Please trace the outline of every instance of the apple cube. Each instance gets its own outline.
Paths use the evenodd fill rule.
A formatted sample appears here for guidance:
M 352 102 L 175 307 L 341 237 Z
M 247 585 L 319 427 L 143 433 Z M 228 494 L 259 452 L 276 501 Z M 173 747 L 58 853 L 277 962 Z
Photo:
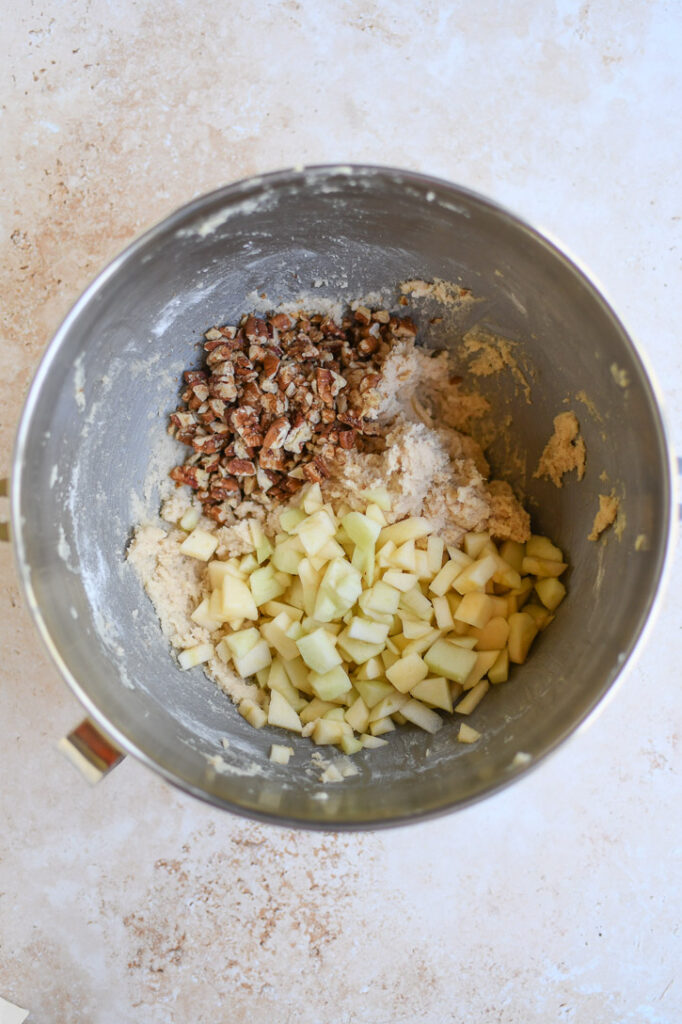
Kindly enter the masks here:
M 498 556 L 489 554 L 467 566 L 456 578 L 453 583 L 454 590 L 463 595 L 473 591 L 483 591 L 485 586 L 492 577 L 498 568 Z
M 368 726 L 370 712 L 362 697 L 358 697 L 345 713 L 345 719 L 357 733 L 365 732 Z
M 278 691 L 274 690 L 270 692 L 270 701 L 268 709 L 267 718 L 268 724 L 300 733 L 302 729 L 302 725 L 297 713 Z
M 348 634 L 349 638 L 363 641 L 372 644 L 383 644 L 388 636 L 388 626 L 384 624 L 373 622 L 358 616 L 354 616 L 351 620 L 348 629 Z
M 450 683 L 443 677 L 433 677 L 424 679 L 411 688 L 410 692 L 413 697 L 427 704 L 451 713 L 453 709 L 452 697 Z
M 214 649 L 213 645 L 207 643 L 194 646 L 181 651 L 177 658 L 181 669 L 186 670 L 204 663 L 210 660 L 214 653 Z
M 325 701 L 332 701 L 351 689 L 351 681 L 347 674 L 340 664 L 323 674 L 311 672 L 309 676 L 309 681 L 313 691 L 318 698 Z
M 271 565 L 267 565 L 252 572 L 249 578 L 249 586 L 255 603 L 257 607 L 271 600 L 278 598 L 285 592 L 286 588 L 275 576 L 274 570 Z
M 412 539 L 403 544 L 395 550 L 391 558 L 391 562 L 394 567 L 412 573 L 416 572 L 416 556 L 414 540 Z
M 242 580 L 244 579 L 244 575 L 239 568 L 236 560 L 223 561 L 213 560 L 208 563 L 208 578 L 211 589 L 219 589 L 222 585 L 225 577 L 230 576 Z
M 270 749 L 269 756 L 269 760 L 274 763 L 283 765 L 287 765 L 294 752 L 293 748 L 279 744 L 273 744 Z
M 307 515 L 313 514 L 323 506 L 323 502 L 321 489 L 318 483 L 307 486 L 302 493 L 302 505 L 303 509 Z
M 490 535 L 486 532 L 477 533 L 469 532 L 464 535 L 463 540 L 463 546 L 465 553 L 473 559 L 478 559 L 483 551 L 490 542 Z
M 239 619 L 258 620 L 258 610 L 249 587 L 246 583 L 231 576 L 225 576 L 222 583 L 221 592 L 221 615 L 224 621 L 230 622 Z
M 413 613 L 419 619 L 429 622 L 433 616 L 434 612 L 431 602 L 424 595 L 417 585 L 410 590 L 403 593 L 400 599 L 399 607 L 404 610 L 406 609 Z
M 340 745 L 344 753 L 348 755 L 352 755 L 358 752 L 362 749 L 362 744 L 359 739 L 351 735 L 344 734 L 341 738 Z
M 500 616 L 497 616 L 490 619 L 484 627 L 472 630 L 472 636 L 477 640 L 476 647 L 477 651 L 485 651 L 492 650 L 499 651 L 503 649 L 507 642 L 509 634 L 509 625 L 507 619 Z
M 252 727 L 259 729 L 263 727 L 268 721 L 268 717 L 265 711 L 251 699 L 245 698 L 239 703 L 238 710 L 239 714 L 247 720 Z
M 296 528 L 296 534 L 299 538 L 308 557 L 316 555 L 320 550 L 334 535 L 336 529 L 335 524 L 328 512 L 324 508 L 320 509 L 300 522 Z
M 364 551 L 368 549 L 373 551 L 376 541 L 382 530 L 380 524 L 359 512 L 350 512 L 342 518 L 341 522 L 346 534 L 355 545 Z
M 273 649 L 285 660 L 291 660 L 298 657 L 298 649 L 294 639 L 287 636 L 287 630 L 291 627 L 292 623 L 287 613 L 283 612 L 273 620 L 260 626 L 260 632 L 269 645 Z
M 473 668 L 476 662 L 477 656 L 475 652 L 455 644 L 445 639 L 438 639 L 425 654 L 424 661 L 429 669 L 436 675 L 442 676 L 462 684 Z
M 401 707 L 400 711 L 407 721 L 411 722 L 430 734 L 434 734 L 442 728 L 443 722 L 439 715 L 420 701 L 415 699 L 411 699 Z
M 529 557 L 528 555 L 523 559 L 522 566 L 523 573 L 534 575 L 540 577 L 559 577 L 568 567 L 566 562 L 552 560 L 536 557 Z
M 469 714 L 473 711 L 483 698 L 489 689 L 489 683 L 487 679 L 483 679 L 470 690 L 466 694 L 458 703 L 455 707 L 455 711 L 460 714 Z
M 276 545 L 271 560 L 271 564 L 279 571 L 293 575 L 297 574 L 299 565 L 304 557 L 304 553 L 302 549 L 302 545 L 298 537 L 291 537 L 286 540 Z
M 296 641 L 301 656 L 308 667 L 315 672 L 322 674 L 326 673 L 343 661 L 336 648 L 336 638 L 322 627 Z
M 205 597 L 190 616 L 194 622 L 212 632 L 218 629 L 223 621 L 211 614 L 210 607 L 210 599 Z
M 508 646 L 509 658 L 512 663 L 521 664 L 525 661 L 530 647 L 538 632 L 538 628 L 533 618 L 525 612 L 520 612 L 509 616 L 509 633 Z
M 399 546 L 412 539 L 427 536 L 431 533 L 431 525 L 428 519 L 421 517 L 410 517 L 383 528 L 379 535 L 377 544 L 380 548 L 390 541 Z
M 522 570 L 522 562 L 526 552 L 524 544 L 508 540 L 502 544 L 500 551 L 500 555 L 514 570 L 520 574 Z
M 265 640 L 260 639 L 256 645 L 249 651 L 241 656 L 234 657 L 234 664 L 237 671 L 244 678 L 254 675 L 262 669 L 267 668 L 271 663 L 271 655 L 269 647 Z
M 338 644 L 339 648 L 348 660 L 358 665 L 361 665 L 370 659 L 380 655 L 385 646 L 385 642 L 378 644 L 373 644 L 351 638 L 348 634 L 348 630 L 344 630 L 338 637 Z
M 509 657 L 508 650 L 505 648 L 499 652 L 497 659 L 488 671 L 488 678 L 491 683 L 495 684 L 499 684 L 507 681 L 509 676 Z
M 218 545 L 218 538 L 213 534 L 196 526 L 180 546 L 180 551 L 184 554 L 199 560 L 208 561 L 214 553 Z
M 182 530 L 189 532 L 193 530 L 197 525 L 201 517 L 200 510 L 194 506 L 192 506 L 185 511 L 178 524 Z
M 411 690 L 416 684 L 428 676 L 428 667 L 418 654 L 411 654 L 396 661 L 386 672 L 386 677 L 399 692 L 404 694 Z
M 387 696 L 395 692 L 392 685 L 382 680 L 359 680 L 355 679 L 354 684 L 355 688 L 362 698 L 366 706 L 371 709 Z
M 478 628 L 485 626 L 492 617 L 495 607 L 492 598 L 480 592 L 475 591 L 465 594 L 454 615 L 454 619 Z
M 306 518 L 306 513 L 300 508 L 291 506 L 280 513 L 279 522 L 282 530 L 289 534 L 294 534 L 298 525 Z
M 461 723 L 457 735 L 457 740 L 460 742 L 470 744 L 476 742 L 482 734 L 465 723 Z
M 565 597 L 566 589 L 564 585 L 560 580 L 550 577 L 538 580 L 535 585 L 535 589 L 544 606 L 550 611 L 554 611 Z
M 477 654 L 476 661 L 471 671 L 467 677 L 462 683 L 464 690 L 469 690 L 475 686 L 495 663 L 500 652 L 498 651 L 485 651 Z
M 429 586 L 429 590 L 437 596 L 444 596 L 452 586 L 456 578 L 463 570 L 461 565 L 457 562 L 451 559 L 441 568 L 432 581 Z
M 391 511 L 391 499 L 386 489 L 382 487 L 365 490 L 361 492 L 361 496 L 367 501 L 375 504 L 384 511 Z
M 300 712 L 307 707 L 307 702 L 300 695 L 297 689 L 291 684 L 281 659 L 277 658 L 272 663 L 268 672 L 267 685 L 271 691 L 275 690 L 282 695 L 287 702 L 295 711 Z
M 345 722 L 326 719 L 323 718 L 316 721 L 312 734 L 313 741 L 318 745 L 339 745 L 344 735 L 352 735 L 352 731 L 349 725 Z
M 369 718 L 370 724 L 377 721 L 390 716 L 401 709 L 409 699 L 408 695 L 394 691 L 389 694 L 371 709 Z
M 403 593 L 413 589 L 418 582 L 416 574 L 406 573 L 396 569 L 390 569 L 385 572 L 381 581 Z
M 388 744 L 387 740 L 382 739 L 378 736 L 371 735 L 366 733 L 364 733 L 358 738 L 363 748 L 368 749 L 374 749 Z

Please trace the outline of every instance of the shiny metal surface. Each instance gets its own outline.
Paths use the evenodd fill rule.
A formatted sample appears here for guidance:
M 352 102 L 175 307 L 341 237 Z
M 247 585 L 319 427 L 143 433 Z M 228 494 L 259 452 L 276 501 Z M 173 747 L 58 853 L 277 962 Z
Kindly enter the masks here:
M 271 821 L 321 828 L 373 827 L 431 816 L 468 803 L 504 785 L 552 750 L 587 718 L 613 684 L 640 639 L 654 603 L 671 542 L 673 491 L 670 456 L 656 396 L 640 355 L 605 300 L 573 262 L 533 229 L 484 198 L 435 179 L 381 168 L 329 168 L 290 171 L 235 184 L 193 202 L 135 241 L 87 290 L 59 329 L 36 374 L 24 411 L 16 446 L 12 483 L 13 532 L 17 559 L 28 602 L 51 655 L 92 718 L 122 747 L 180 786 L 219 806 Z M 472 721 L 484 737 L 474 748 L 456 743 L 454 720 L 433 738 L 408 728 L 393 734 L 389 746 L 354 758 L 360 773 L 336 786 L 317 783 L 307 741 L 289 739 L 297 753 L 285 770 L 266 761 L 270 744 L 281 736 L 273 730 L 253 731 L 199 669 L 183 674 L 175 667 L 150 605 L 123 556 L 134 523 L 158 509 L 158 490 L 145 483 L 155 471 L 160 480 L 175 458 L 165 431 L 182 369 L 197 359 L 201 335 L 213 323 L 230 321 L 253 305 L 249 293 L 266 293 L 274 306 L 316 286 L 315 295 L 352 298 L 413 277 L 460 281 L 482 298 L 469 317 L 517 341 L 532 373 L 532 405 L 516 394 L 509 378 L 483 378 L 480 387 L 513 418 L 513 430 L 528 457 L 516 480 L 526 492 L 537 530 L 550 533 L 569 555 L 568 596 L 553 625 L 509 684 L 493 688 Z M 576 406 L 589 453 L 586 479 L 558 489 L 531 476 L 556 414 Z M 624 501 L 625 525 L 621 536 L 595 546 L 587 540 L 600 491 L 613 486 Z M 419 314 L 430 345 L 455 342 L 426 305 Z M 596 417 L 574 397 L 584 390 L 597 407 Z M 628 388 L 617 385 L 612 366 L 627 374 Z M 634 550 L 643 535 L 646 550 Z

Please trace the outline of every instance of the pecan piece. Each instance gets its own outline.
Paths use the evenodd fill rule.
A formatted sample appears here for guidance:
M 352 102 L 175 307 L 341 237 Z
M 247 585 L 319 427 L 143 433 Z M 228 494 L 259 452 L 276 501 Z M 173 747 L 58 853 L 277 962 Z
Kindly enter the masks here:
M 245 459 L 233 458 L 227 462 L 226 469 L 231 475 L 239 477 L 251 476 L 255 476 L 256 472 L 256 468 L 253 461 Z
M 170 472 L 170 476 L 178 486 L 185 484 L 194 489 L 204 488 L 208 482 L 208 474 L 197 466 L 176 466 Z
M 331 370 L 324 368 L 318 367 L 315 372 L 315 378 L 317 389 L 317 393 L 324 403 L 329 406 L 333 406 L 334 402 L 332 391 L 332 387 L 333 379 Z
M 267 352 L 263 359 L 263 367 L 262 376 L 270 380 L 276 376 L 280 366 L 280 359 L 274 354 L 270 352 Z
M 222 449 L 225 445 L 225 439 L 216 434 L 207 434 L 193 437 L 191 444 L 194 449 L 202 454 L 209 454 L 214 453 Z
M 260 467 L 265 470 L 278 471 L 283 471 L 286 466 L 286 458 L 282 449 L 272 449 L 264 447 L 259 451 L 258 459 Z
M 352 429 L 348 430 L 339 431 L 338 438 L 338 442 L 341 448 L 345 450 L 352 449 L 356 444 L 356 439 L 357 435 L 355 430 Z
M 223 501 L 234 496 L 234 494 L 240 491 L 240 487 L 238 481 L 233 477 L 227 477 L 212 481 L 210 485 L 210 497 L 217 501 Z
M 291 328 L 292 324 L 288 315 L 283 313 L 278 313 L 270 318 L 270 324 L 275 328 L 282 330 L 287 330 Z
M 291 426 L 287 417 L 278 417 L 270 426 L 263 440 L 263 447 L 267 449 L 276 449 L 282 447 L 290 431 Z
M 205 371 L 199 370 L 188 370 L 183 373 L 184 381 L 188 384 L 193 384 L 197 382 L 206 382 L 207 378 Z
M 306 464 L 302 467 L 303 474 L 308 481 L 315 483 L 320 483 L 329 476 L 329 470 L 323 458 L 318 456 L 310 462 Z

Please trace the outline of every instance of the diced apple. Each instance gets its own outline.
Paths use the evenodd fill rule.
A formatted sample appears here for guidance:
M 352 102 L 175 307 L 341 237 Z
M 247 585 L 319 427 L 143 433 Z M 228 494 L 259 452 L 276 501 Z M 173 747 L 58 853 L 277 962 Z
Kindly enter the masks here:
M 369 589 L 362 594 L 360 600 L 360 604 L 362 608 L 366 613 L 373 611 L 379 613 L 393 615 L 397 612 L 400 599 L 400 591 L 389 585 L 384 581 L 378 581 Z
M 291 537 L 276 546 L 270 563 L 278 570 L 293 575 L 297 574 L 299 565 L 304 557 L 304 553 L 302 549 L 302 545 L 298 537 Z
M 356 602 L 362 592 L 362 579 L 360 574 L 345 558 L 337 558 L 330 561 L 319 585 L 319 592 L 320 608 L 314 607 L 314 617 L 319 621 L 330 621 L 334 618 L 341 618 Z M 336 610 L 330 614 L 332 607 Z
M 352 755 L 358 752 L 362 749 L 362 744 L 359 739 L 351 735 L 344 734 L 341 738 L 340 745 L 343 752 L 347 755 Z
M 509 656 L 507 647 L 499 652 L 497 659 L 488 671 L 488 678 L 491 683 L 495 684 L 499 684 L 507 681 L 509 676 Z
M 390 569 L 383 573 L 382 582 L 396 589 L 402 593 L 406 592 L 414 588 L 418 582 L 416 574 L 405 573 L 395 569 Z
M 526 552 L 524 544 L 515 541 L 507 540 L 502 545 L 500 549 L 500 555 L 513 569 L 520 573 L 522 569 L 522 562 Z
M 212 632 L 218 629 L 222 625 L 222 620 L 212 615 L 210 609 L 210 599 L 205 596 L 191 615 L 192 621 Z
M 300 656 L 295 659 L 284 662 L 284 667 L 290 682 L 298 691 L 312 697 L 313 693 L 312 689 L 308 680 L 309 671 L 305 663 Z
M 222 585 L 225 576 L 232 576 L 243 581 L 244 577 L 237 565 L 235 565 L 233 560 L 227 561 L 212 560 L 208 564 L 208 578 L 210 589 L 219 589 Z
M 472 689 L 486 674 L 495 663 L 500 652 L 498 651 L 485 651 L 477 653 L 476 661 L 469 674 L 466 679 L 462 683 L 464 690 Z
M 298 713 L 307 707 L 307 701 L 300 696 L 298 691 L 291 683 L 286 673 L 283 662 L 278 657 L 272 663 L 268 671 L 267 687 L 271 690 L 275 690 L 281 694 L 287 702 Z
M 364 733 L 358 738 L 363 748 L 370 749 L 375 749 L 388 744 L 388 741 L 383 739 L 378 736 L 371 735 Z
M 563 583 L 559 579 L 549 577 L 540 580 L 535 584 L 535 588 L 538 595 L 544 606 L 550 611 L 554 611 L 565 597 L 566 589 Z
M 355 679 L 354 684 L 356 689 L 369 709 L 371 709 L 383 699 L 390 694 L 394 692 L 394 688 L 391 684 L 381 680 L 359 680 Z
M 388 626 L 380 623 L 374 622 L 358 616 L 354 616 L 351 620 L 348 629 L 348 634 L 349 638 L 366 642 L 372 644 L 379 644 L 383 645 L 388 635 Z
M 568 568 L 567 563 L 535 557 L 526 556 L 523 560 L 522 567 L 522 572 L 544 578 L 555 577 L 559 577 Z
M 423 517 L 409 517 L 382 529 L 377 541 L 377 547 L 380 548 L 390 541 L 398 546 L 411 539 L 427 536 L 431 533 L 431 526 L 429 520 Z
M 416 564 L 414 539 L 412 539 L 403 544 L 395 550 L 391 558 L 391 562 L 394 567 L 412 573 L 416 573 Z
M 403 657 L 413 654 L 421 655 L 431 647 L 442 635 L 442 631 L 432 629 L 422 637 L 415 639 L 411 639 L 403 648 L 402 653 Z
M 424 679 L 411 688 L 410 692 L 413 697 L 429 705 L 434 706 L 451 713 L 453 709 L 450 682 L 443 677 L 433 677 Z
M 378 737 L 395 730 L 395 725 L 390 716 L 386 716 L 370 723 L 369 729 L 372 736 Z
M 323 717 L 326 713 L 334 709 L 335 705 L 330 702 L 321 700 L 318 698 L 313 698 L 303 709 L 300 713 L 299 717 L 303 724 L 308 724 Z
M 356 678 L 361 679 L 374 679 L 383 678 L 385 674 L 385 667 L 380 657 L 374 657 L 369 659 L 358 668 L 355 674 Z
M 494 601 L 489 595 L 474 591 L 465 594 L 456 611 L 453 618 L 480 629 L 486 625 L 492 617 L 495 609 Z
M 445 639 L 438 639 L 425 654 L 424 660 L 428 668 L 435 674 L 462 683 L 467 677 L 476 663 L 477 656 L 475 652 L 455 644 Z
M 178 661 L 181 669 L 186 670 L 209 661 L 214 654 L 214 648 L 212 644 L 205 643 L 184 649 L 178 656 Z
M 312 739 L 318 745 L 339 745 L 344 735 L 352 735 L 352 729 L 349 733 L 350 727 L 347 723 L 322 718 L 316 722 L 312 733 Z
M 526 543 L 525 555 L 531 557 L 535 557 L 546 560 L 562 562 L 564 559 L 561 549 L 554 545 L 548 537 L 537 535 L 532 535 Z
M 466 567 L 456 578 L 453 583 L 454 590 L 463 595 L 473 591 L 482 591 L 497 569 L 497 556 L 491 555 L 485 555 L 482 559 L 475 561 Z
M 543 605 L 529 601 L 524 607 L 524 612 L 532 617 L 539 631 L 544 630 L 553 619 L 553 615 Z
M 327 720 L 339 721 L 340 722 L 345 722 L 345 714 L 344 709 L 335 703 L 331 709 L 324 713 L 323 718 Z
M 465 553 L 473 559 L 478 559 L 486 545 L 490 543 L 490 535 L 486 532 L 477 533 L 469 532 L 464 535 L 463 540 L 463 545 Z
M 251 520 L 250 525 L 252 540 L 255 551 L 257 563 L 260 564 L 272 555 L 273 551 L 273 547 L 271 542 L 266 536 L 260 524 L 255 520 Z
M 287 765 L 294 752 L 293 748 L 279 744 L 273 744 L 270 749 L 269 760 L 274 763 L 283 765 Z
M 509 632 L 509 625 L 507 619 L 501 616 L 497 616 L 490 619 L 484 627 L 480 628 L 472 629 L 472 635 L 477 639 L 476 650 L 481 651 L 495 650 L 499 651 L 504 648 L 508 640 Z
M 224 641 L 233 658 L 242 657 L 255 647 L 261 639 L 260 631 L 255 627 L 251 627 L 246 629 L 236 631 L 224 637 Z
M 428 667 L 419 655 L 411 654 L 396 661 L 386 672 L 386 677 L 399 692 L 405 694 L 412 689 L 415 685 L 428 676 Z
M 400 711 L 407 721 L 411 722 L 430 734 L 434 734 L 442 728 L 443 722 L 439 715 L 420 701 L 415 699 L 411 699 L 401 707 Z
M 389 717 L 401 709 L 409 699 L 409 695 L 392 690 L 394 691 L 385 697 L 371 709 L 369 718 L 370 724 L 383 718 Z
M 303 509 L 307 515 L 312 515 L 322 507 L 323 503 L 321 489 L 318 483 L 309 485 L 303 492 L 302 497 L 302 505 Z
M 263 727 L 268 721 L 268 717 L 265 711 L 251 699 L 245 698 L 240 703 L 238 707 L 239 714 L 247 720 L 252 727 L 259 729 Z
M 297 527 L 307 515 L 301 508 L 295 507 L 289 507 L 280 513 L 279 521 L 282 530 L 289 534 L 295 533 Z
M 432 603 L 438 628 L 444 630 L 451 629 L 454 625 L 453 617 L 447 597 L 443 596 L 433 596 Z
M 383 546 L 376 556 L 376 564 L 379 569 L 390 569 L 392 566 L 391 558 L 397 546 L 393 542 L 389 542 Z
M 285 660 L 291 660 L 297 657 L 299 652 L 294 639 L 288 637 L 286 632 L 292 624 L 287 613 L 283 612 L 273 620 L 260 626 L 261 633 L 270 646 Z
M 415 587 L 403 593 L 400 599 L 399 608 L 409 610 L 418 618 L 429 623 L 433 616 L 434 612 L 433 607 L 430 601 L 421 591 L 416 585 Z
M 274 620 L 282 613 L 286 614 L 291 621 L 300 621 L 303 616 L 303 612 L 301 608 L 297 608 L 290 604 L 285 602 L 280 602 L 275 600 L 264 604 L 260 609 L 261 614 L 269 615 Z
M 262 605 L 281 596 L 285 592 L 286 588 L 275 576 L 274 571 L 271 565 L 267 565 L 252 572 L 249 578 L 249 585 L 253 599 L 257 607 Z
M 244 678 L 254 675 L 260 670 L 268 667 L 271 663 L 271 654 L 267 643 L 264 639 L 259 639 L 258 643 L 249 651 L 243 655 L 234 657 L 234 664 L 237 671 Z
M 410 640 L 423 638 L 433 632 L 432 628 L 428 622 L 426 622 L 404 615 L 401 616 L 403 624 L 403 636 Z
M 268 724 L 300 733 L 302 728 L 302 724 L 297 713 L 278 691 L 274 690 L 270 692 L 270 701 L 268 709 L 267 718 Z
M 458 703 L 455 707 L 455 712 L 462 714 L 469 714 L 476 708 L 487 692 L 489 688 L 489 683 L 487 679 L 483 679 L 470 690 L 466 694 Z
M 430 573 L 432 577 L 436 576 L 442 566 L 445 549 L 444 541 L 440 538 L 434 535 L 429 535 L 427 543 L 427 560 Z
M 248 585 L 232 576 L 225 576 L 222 583 L 221 592 L 221 614 L 223 619 L 229 622 L 239 619 L 258 620 L 258 610 Z
M 208 561 L 214 553 L 218 545 L 218 540 L 215 535 L 199 527 L 195 527 L 192 531 L 185 539 L 180 546 L 180 551 L 186 555 L 202 561 Z
M 361 733 L 365 732 L 368 726 L 370 712 L 362 697 L 358 697 L 345 713 L 345 719 L 357 733 Z
M 375 504 L 384 511 L 391 511 L 391 499 L 386 489 L 382 487 L 365 490 L 361 492 L 361 496 L 367 501 Z
M 457 739 L 460 742 L 469 744 L 474 743 L 480 738 L 482 734 L 465 723 L 460 723 Z
M 375 503 L 370 503 L 365 510 L 365 515 L 382 527 L 387 525 L 386 518 L 381 508 Z
M 441 597 L 451 588 L 456 578 L 463 570 L 460 564 L 450 558 L 440 570 L 430 584 L 428 589 L 435 595 Z
M 341 523 L 347 535 L 361 550 L 374 549 L 376 542 L 382 530 L 381 525 L 360 512 L 350 512 L 342 518 Z
M 510 616 L 509 621 L 509 633 L 508 648 L 510 661 L 516 664 L 522 664 L 526 659 L 530 647 L 538 632 L 538 628 L 533 618 L 524 611 Z
M 380 655 L 385 646 L 385 642 L 378 644 L 372 644 L 351 638 L 348 634 L 348 630 L 344 630 L 338 637 L 338 644 L 339 648 L 347 659 L 355 664 L 360 665 L 371 659 Z
M 308 557 L 315 556 L 327 542 L 334 537 L 336 527 L 328 512 L 324 508 L 320 509 L 300 522 L 296 528 L 296 534 L 299 538 Z
M 519 587 L 521 582 L 521 576 L 513 567 L 497 554 L 495 554 L 497 565 L 496 570 L 492 578 L 492 582 L 499 585 L 502 588 L 506 588 L 511 590 Z
M 338 665 L 323 674 L 312 671 L 309 676 L 309 681 L 314 693 L 320 700 L 332 701 L 352 688 L 349 676 L 341 666 Z
M 320 628 L 296 641 L 301 656 L 308 667 L 312 670 L 322 675 L 341 663 L 342 659 L 336 648 L 336 638 L 330 633 Z

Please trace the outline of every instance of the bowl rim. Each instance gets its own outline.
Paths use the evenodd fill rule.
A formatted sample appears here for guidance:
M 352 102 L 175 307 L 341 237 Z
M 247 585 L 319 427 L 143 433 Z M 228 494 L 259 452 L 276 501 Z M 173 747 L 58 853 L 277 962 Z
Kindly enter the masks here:
M 608 294 L 593 271 L 550 231 L 531 222 L 486 195 L 442 178 L 411 170 L 376 164 L 333 163 L 297 166 L 242 178 L 199 195 L 138 233 L 109 261 L 77 298 L 49 341 L 34 371 L 16 429 L 11 465 L 10 508 L 12 548 L 17 572 L 28 608 L 46 650 L 62 677 L 97 726 L 122 750 L 156 772 L 175 787 L 211 805 L 246 818 L 281 827 L 330 832 L 371 831 L 435 819 L 490 797 L 528 774 L 571 739 L 590 726 L 612 698 L 643 649 L 659 614 L 671 573 L 677 533 L 678 472 L 661 388 L 646 351 L 616 312 Z M 21 483 L 24 455 L 30 436 L 31 422 L 37 399 L 54 357 L 81 312 L 116 272 L 148 244 L 219 203 L 229 208 L 250 196 L 296 183 L 308 185 L 342 175 L 349 178 L 390 179 L 395 183 L 448 192 L 453 199 L 464 197 L 519 227 L 572 269 L 602 305 L 620 331 L 650 390 L 656 429 L 665 457 L 666 527 L 657 582 L 643 610 L 639 627 L 629 639 L 615 674 L 583 714 L 560 732 L 548 746 L 528 763 L 517 765 L 476 793 L 423 811 L 411 811 L 372 821 L 292 818 L 229 801 L 180 777 L 156 761 L 102 712 L 66 664 L 45 622 L 31 582 L 31 571 L 25 552 Z M 226 222 L 217 218 L 210 230 Z

